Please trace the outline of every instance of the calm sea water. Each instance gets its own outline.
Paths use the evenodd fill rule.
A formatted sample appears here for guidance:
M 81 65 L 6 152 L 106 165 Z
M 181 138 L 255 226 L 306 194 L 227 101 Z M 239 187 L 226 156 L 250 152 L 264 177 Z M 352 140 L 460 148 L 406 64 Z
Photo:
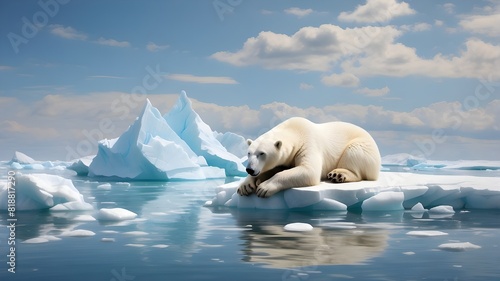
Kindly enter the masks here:
M 111 190 L 101 190 L 96 187 L 104 182 L 88 182 L 86 178 L 74 178 L 74 184 L 89 202 L 100 208 L 123 207 L 138 214 L 138 219 L 116 223 L 88 222 L 75 221 L 76 217 L 83 214 L 93 215 L 93 212 L 56 212 L 42 211 L 17 213 L 16 242 L 16 274 L 7 272 L 8 228 L 0 227 L 0 280 L 95 280 L 118 281 L 161 280 L 403 280 L 500 280 L 500 212 L 472 210 L 457 213 L 451 216 L 418 215 L 405 212 L 356 213 L 242 210 L 222 208 L 215 209 L 203 207 L 204 202 L 214 197 L 214 189 L 225 180 L 190 182 L 132 182 L 130 186 L 112 184 Z M 451 242 L 470 242 L 482 248 L 458 252 L 437 249 L 439 245 Z M 284 232 L 283 226 L 293 222 L 304 222 L 314 226 L 313 232 Z M 448 235 L 429 237 L 414 237 L 406 233 L 417 230 L 439 230 Z M 60 233 L 76 229 L 90 230 L 96 235 L 87 237 L 62 237 Z M 62 240 L 33 244 L 22 242 L 43 235 L 54 235 Z M 6 214 L 0 214 L 0 226 L 8 225 Z

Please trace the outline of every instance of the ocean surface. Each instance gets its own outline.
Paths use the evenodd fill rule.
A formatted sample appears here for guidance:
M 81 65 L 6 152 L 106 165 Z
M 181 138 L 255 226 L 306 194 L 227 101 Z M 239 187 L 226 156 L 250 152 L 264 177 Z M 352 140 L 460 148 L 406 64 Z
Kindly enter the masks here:
M 137 219 L 106 224 L 96 220 L 87 221 L 96 211 L 72 212 L 30 211 L 18 212 L 15 233 L 16 258 L 15 273 L 9 272 L 8 213 L 0 213 L 0 280 L 99 280 L 114 281 L 165 280 L 363 280 L 500 280 L 500 211 L 466 210 L 450 214 L 436 214 L 403 212 L 309 212 L 293 210 L 245 210 L 203 207 L 204 203 L 215 195 L 215 187 L 235 179 L 180 182 L 131 182 L 127 184 L 112 182 L 110 190 L 100 189 L 96 186 L 109 182 L 75 176 L 68 171 L 48 171 L 72 179 L 75 186 L 96 209 L 122 207 L 138 214 Z M 481 176 L 498 176 L 500 171 L 421 171 L 421 173 L 463 174 Z M 284 225 L 295 222 L 309 223 L 314 227 L 311 232 L 288 232 L 283 230 Z M 466 248 L 453 248 L 462 245 Z

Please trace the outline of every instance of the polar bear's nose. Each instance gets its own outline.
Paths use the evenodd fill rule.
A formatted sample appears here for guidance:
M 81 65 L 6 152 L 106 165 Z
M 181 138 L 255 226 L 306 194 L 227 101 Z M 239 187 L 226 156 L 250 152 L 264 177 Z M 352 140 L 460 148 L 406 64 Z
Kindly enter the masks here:
M 254 170 L 250 168 L 246 168 L 246 171 L 248 174 L 253 176 L 255 172 Z

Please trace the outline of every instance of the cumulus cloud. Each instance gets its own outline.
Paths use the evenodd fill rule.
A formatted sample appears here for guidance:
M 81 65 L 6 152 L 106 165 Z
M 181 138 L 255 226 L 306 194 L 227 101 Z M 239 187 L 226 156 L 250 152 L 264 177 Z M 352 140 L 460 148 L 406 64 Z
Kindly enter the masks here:
M 61 25 L 55 24 L 49 26 L 50 32 L 54 35 L 67 39 L 76 40 L 85 40 L 89 37 L 87 35 L 83 33 L 78 31 L 72 27 L 68 26 L 66 27 Z
M 354 75 L 350 73 L 345 73 L 337 74 L 333 74 L 328 76 L 323 76 L 321 80 L 322 83 L 328 86 L 353 87 L 357 87 L 359 85 L 360 79 Z
M 400 29 L 404 31 L 420 32 L 430 30 L 432 27 L 432 25 L 427 23 L 421 22 L 423 23 L 418 23 L 410 25 L 404 25 L 400 26 Z
M 151 52 L 157 52 L 168 48 L 170 46 L 168 45 L 158 45 L 152 42 L 148 42 L 147 46 L 146 44 L 146 49 Z
M 245 105 L 239 106 L 223 106 L 192 99 L 194 108 L 206 123 L 219 132 L 231 131 L 252 139 L 292 116 L 302 116 L 316 122 L 341 121 L 351 122 L 362 126 L 380 138 L 382 147 L 398 147 L 409 153 L 405 146 L 413 140 L 398 138 L 403 134 L 418 134 L 429 137 L 434 129 L 444 129 L 447 135 L 487 141 L 500 145 L 498 139 L 500 119 L 500 100 L 487 100 L 481 101 L 482 106 L 477 107 L 457 102 L 440 102 L 406 112 L 390 110 L 381 106 L 346 104 L 339 103 L 322 107 L 301 108 L 277 102 L 262 105 L 257 108 L 251 108 Z M 58 148 L 58 155 L 50 154 L 52 160 L 56 157 L 63 159 L 66 154 L 65 146 L 74 147 L 82 140 L 96 141 L 102 138 L 113 138 L 123 133 L 138 115 L 143 107 L 146 97 L 163 113 L 167 112 L 175 102 L 179 95 L 171 94 L 138 96 L 120 92 L 102 92 L 83 95 L 48 95 L 37 101 L 27 103 L 15 98 L 0 97 L 0 126 L 5 129 L 0 132 L 0 144 L 9 155 L 16 149 L 23 151 L 25 147 L 53 146 Z M 106 130 L 100 129 L 100 123 L 107 119 L 110 125 Z M 388 138 L 392 133 L 396 138 Z M 94 142 L 94 153 L 97 148 Z
M 455 4 L 451 3 L 447 3 L 443 4 L 443 9 L 449 14 L 453 14 L 455 11 L 455 6 L 456 8 Z
M 184 82 L 198 83 L 205 84 L 238 84 L 238 82 L 237 81 L 230 77 L 220 76 L 197 76 L 189 74 L 169 74 L 164 76 L 168 79 Z
M 354 92 L 367 96 L 372 97 L 378 97 L 387 95 L 390 91 L 390 90 L 386 85 L 385 87 L 379 89 L 375 89 L 365 88 L 358 89 Z
M 410 7 L 408 3 L 404 2 L 399 2 L 395 0 L 367 0 L 365 4 L 357 6 L 355 10 L 351 12 L 343 12 L 338 16 L 338 20 L 347 22 L 370 23 L 380 23 L 387 22 L 394 18 L 409 15 L 417 13 Z
M 114 39 L 108 39 L 101 37 L 96 41 L 97 44 L 114 47 L 130 47 L 130 43 L 127 41 L 118 41 Z
M 303 9 L 295 7 L 291 7 L 293 8 L 288 8 L 283 11 L 287 14 L 294 15 L 300 18 L 301 18 L 308 15 L 312 13 L 314 11 L 311 9 Z
M 500 2 L 496 2 L 496 6 L 489 6 L 482 9 L 484 11 L 480 14 L 471 14 L 463 16 L 459 23 L 460 26 L 467 31 L 474 33 L 488 36 L 493 37 L 500 37 Z

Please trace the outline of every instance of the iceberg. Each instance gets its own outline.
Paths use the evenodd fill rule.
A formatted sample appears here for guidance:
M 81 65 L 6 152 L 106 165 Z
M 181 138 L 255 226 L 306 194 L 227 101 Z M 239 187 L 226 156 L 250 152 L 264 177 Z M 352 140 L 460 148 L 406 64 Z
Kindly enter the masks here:
M 22 211 L 29 210 L 48 209 L 58 205 L 61 207 L 66 206 L 66 210 L 86 210 L 93 207 L 84 201 L 83 196 L 74 186 L 71 180 L 56 175 L 44 174 L 30 174 L 26 175 L 17 173 L 15 177 L 16 185 L 12 188 L 15 188 L 16 210 Z M 14 191 L 5 185 L 0 191 L 0 210 L 8 210 L 8 193 Z
M 382 165 L 385 167 L 389 167 L 394 166 L 410 168 L 413 170 L 422 171 L 429 171 L 439 169 L 471 170 L 500 170 L 500 161 L 472 160 L 458 160 L 454 161 L 438 160 L 427 160 L 423 158 L 419 158 L 406 153 L 401 153 L 397 154 L 387 155 L 382 158 Z
M 218 177 L 225 177 L 224 171 L 213 167 L 208 167 L 205 159 L 197 155 L 183 139 L 173 130 L 155 107 L 153 107 L 148 99 L 141 114 L 129 128 L 118 138 L 109 140 L 105 139 L 98 142 L 98 152 L 89 167 L 89 177 L 105 177 L 136 180 L 178 180 L 182 179 L 197 180 Z
M 206 202 L 204 206 L 223 206 L 235 208 L 270 209 L 297 209 L 342 211 L 349 210 L 376 211 L 385 211 L 410 210 L 415 207 L 412 212 L 419 210 L 423 212 L 441 213 L 445 212 L 451 214 L 456 210 L 465 209 L 500 209 L 500 177 L 459 176 L 455 175 L 428 175 L 412 173 L 382 172 L 378 180 L 338 184 L 323 182 L 318 185 L 309 187 L 292 188 L 276 194 L 269 198 L 260 198 L 253 194 L 249 196 L 239 196 L 236 192 L 241 180 L 229 183 L 218 187 L 214 199 Z
M 204 123 L 198 114 L 192 108 L 192 104 L 183 90 L 179 99 L 172 109 L 164 117 L 167 122 L 170 126 L 189 146 L 196 154 L 205 158 L 209 166 L 213 166 L 223 168 L 227 176 L 246 176 L 245 168 L 238 157 L 227 151 L 225 147 L 218 141 L 210 127 Z
M 11 160 L 10 163 L 12 163 L 16 162 L 20 164 L 32 164 L 36 162 L 34 159 L 21 152 L 17 151 L 15 151 L 14 155 Z
M 245 138 L 237 134 L 231 132 L 221 133 L 215 131 L 214 134 L 217 140 L 225 147 L 227 151 L 233 154 L 239 158 L 245 158 L 247 155 L 247 150 L 248 146 L 247 142 Z
M 92 155 L 90 156 L 86 156 L 79 159 L 74 160 L 71 164 L 71 165 L 67 167 L 67 169 L 72 170 L 76 172 L 78 176 L 87 176 L 89 172 L 89 167 L 96 155 Z

